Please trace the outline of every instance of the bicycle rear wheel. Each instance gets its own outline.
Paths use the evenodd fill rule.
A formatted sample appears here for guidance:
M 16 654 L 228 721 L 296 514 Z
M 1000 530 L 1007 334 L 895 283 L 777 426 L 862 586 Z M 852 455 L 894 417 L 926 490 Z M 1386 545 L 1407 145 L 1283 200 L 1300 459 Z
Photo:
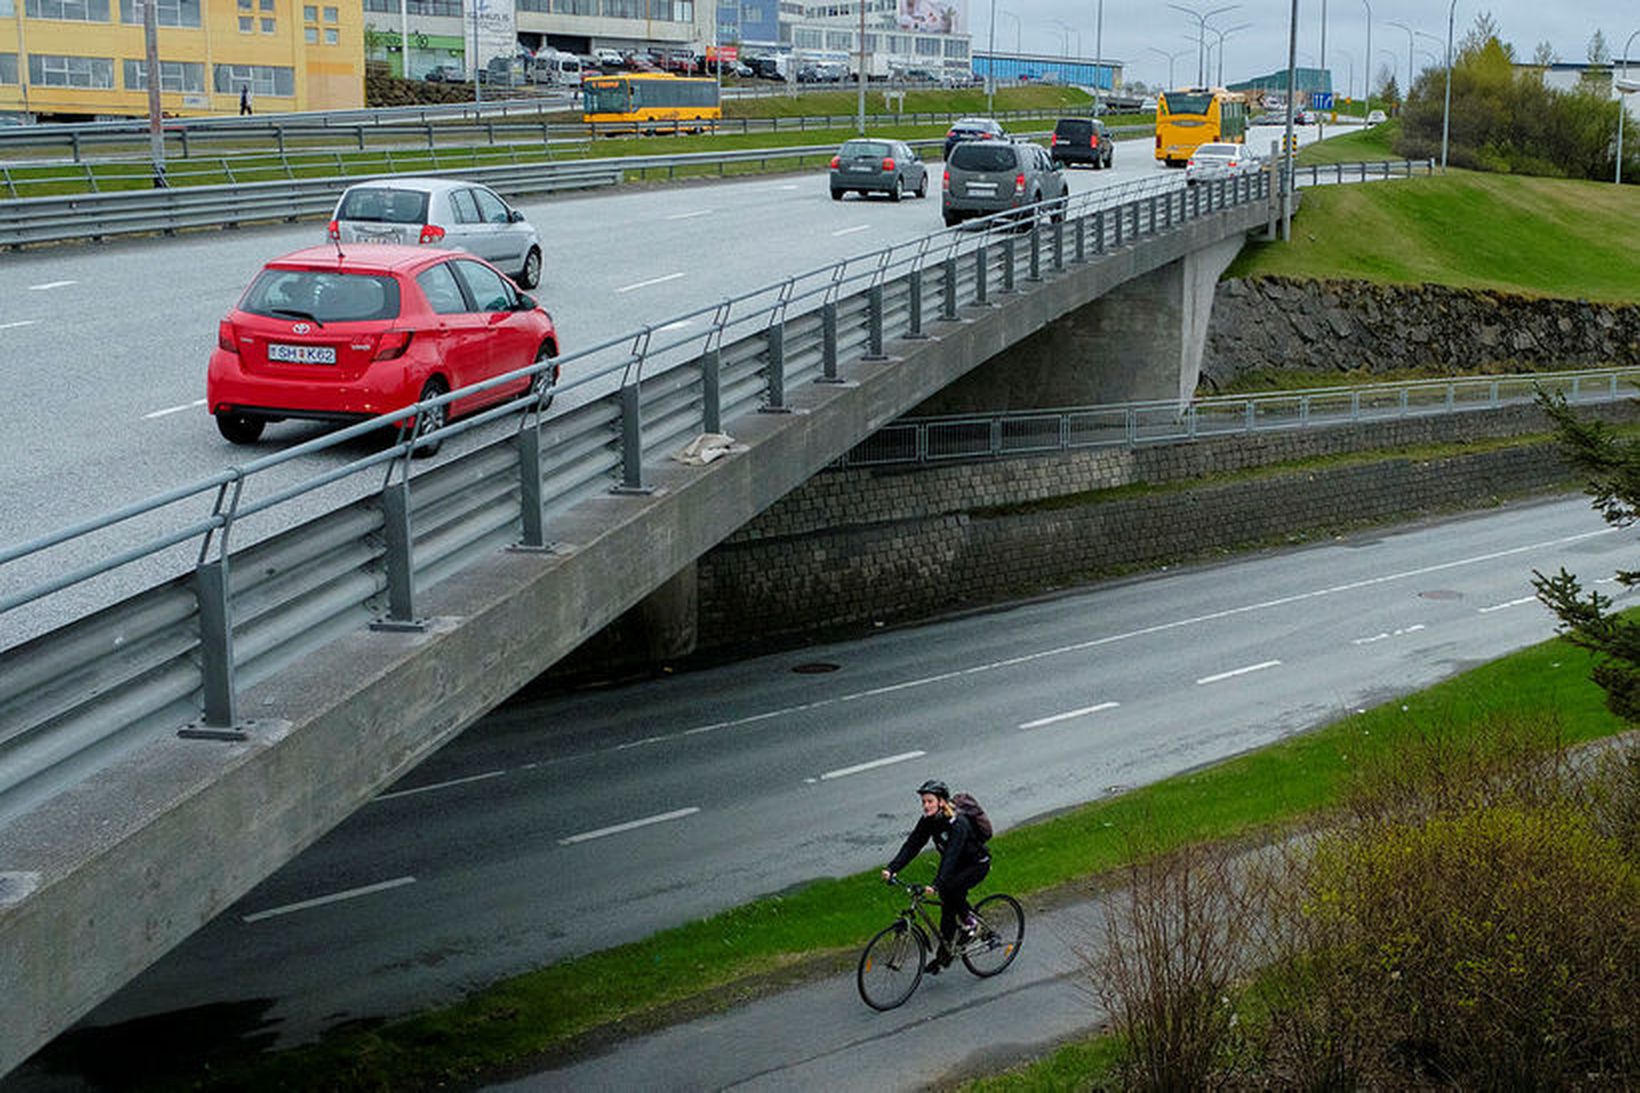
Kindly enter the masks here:
M 981 924 L 974 939 L 965 946 L 962 953 L 963 962 L 970 972 L 979 977 L 995 976 L 1009 966 L 1017 955 L 1023 939 L 1025 923 L 1022 907 L 1012 896 L 994 893 L 974 905 L 973 912 Z
M 857 983 L 860 995 L 867 1005 L 876 1010 L 884 1011 L 896 1008 L 907 1000 L 919 985 L 927 957 L 927 942 L 920 931 L 901 921 L 886 928 L 873 937 L 862 952 L 857 971 Z

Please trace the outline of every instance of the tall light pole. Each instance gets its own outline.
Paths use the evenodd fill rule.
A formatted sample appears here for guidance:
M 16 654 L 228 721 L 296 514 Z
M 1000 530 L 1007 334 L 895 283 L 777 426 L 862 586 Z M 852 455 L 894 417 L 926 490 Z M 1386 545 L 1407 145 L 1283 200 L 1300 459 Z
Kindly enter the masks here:
M 1096 9 L 1094 74 L 1094 113 L 1097 118 L 1101 113 L 1102 65 L 1102 29 L 1104 0 L 1097 0 Z
M 1371 80 L 1372 76 L 1371 65 L 1374 56 L 1372 48 L 1372 9 L 1368 0 L 1362 0 L 1367 12 L 1367 27 L 1366 48 L 1364 64 L 1365 74 L 1365 101 L 1363 117 L 1371 113 Z
M 1402 100 L 1404 104 L 1410 94 L 1414 76 L 1413 72 L 1414 62 L 1414 32 L 1412 28 L 1403 23 L 1395 21 L 1386 21 L 1388 25 L 1394 26 L 1404 30 L 1408 35 L 1408 78 L 1407 85 L 1402 92 Z
M 1282 154 L 1281 205 L 1281 237 L 1284 242 L 1290 241 L 1290 232 L 1292 200 L 1294 125 L 1298 6 L 1299 0 L 1291 0 L 1286 99 L 1286 118 Z
M 1453 38 L 1456 0 L 1451 0 L 1449 8 L 1448 33 L 1446 43 L 1446 67 L 1442 130 L 1442 148 L 1441 165 L 1444 173 L 1447 165 L 1452 82 L 1453 52 Z
M 1206 31 L 1206 21 L 1212 17 L 1235 9 L 1239 4 L 1231 4 L 1222 6 L 1205 13 L 1199 13 L 1190 8 L 1174 3 L 1167 3 L 1169 7 L 1187 14 L 1198 21 L 1198 69 L 1196 86 L 1205 86 L 1207 77 L 1205 69 Z
M 1354 82 L 1354 67 L 1353 54 L 1346 50 L 1338 47 L 1338 52 L 1346 58 L 1349 67 L 1348 70 L 1349 73 L 1346 85 L 1346 98 L 1353 98 Z
M 1177 88 L 1174 80 L 1174 63 L 1177 57 L 1185 55 L 1188 51 L 1181 51 L 1170 53 L 1153 46 L 1146 47 L 1147 52 L 1155 53 L 1165 58 L 1169 65 L 1166 89 L 1171 91 Z
M 1252 23 L 1245 23 L 1233 27 L 1221 29 L 1217 28 L 1207 28 L 1218 36 L 1219 61 L 1218 66 L 1218 75 L 1214 86 L 1225 87 L 1223 76 L 1224 41 L 1229 35 L 1252 27 Z
M 1623 50 L 1623 75 L 1617 80 L 1619 112 L 1619 120 L 1616 153 L 1616 162 L 1615 183 L 1620 185 L 1622 180 L 1624 122 L 1626 116 L 1627 108 L 1625 96 L 1636 89 L 1628 86 L 1628 60 L 1630 49 L 1636 37 L 1640 35 L 1640 28 L 1628 37 Z
M 866 134 L 865 112 L 866 84 L 867 80 L 866 63 L 867 63 L 865 30 L 866 26 L 865 12 L 868 0 L 855 0 L 859 8 L 858 92 L 857 103 L 857 130 L 860 137 Z
M 996 0 L 991 0 L 989 27 L 989 57 L 987 69 L 987 116 L 991 116 L 993 112 L 993 104 L 996 79 L 996 60 L 995 35 L 997 8 Z
M 1017 15 L 1005 9 L 1000 9 L 999 13 L 1004 16 L 1014 20 L 1016 29 L 1016 47 L 1015 52 L 1017 56 L 1021 54 L 1021 21 Z

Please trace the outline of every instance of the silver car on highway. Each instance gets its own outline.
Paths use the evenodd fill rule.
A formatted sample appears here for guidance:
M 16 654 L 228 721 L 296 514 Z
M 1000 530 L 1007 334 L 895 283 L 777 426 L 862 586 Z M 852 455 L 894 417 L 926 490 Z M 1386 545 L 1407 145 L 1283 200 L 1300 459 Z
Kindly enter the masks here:
M 539 236 L 524 216 L 488 187 L 473 182 L 428 178 L 405 178 L 361 183 L 348 187 L 339 198 L 328 228 L 329 239 L 339 243 L 384 243 L 423 244 L 466 251 L 486 260 L 507 273 L 521 289 L 534 289 L 540 282 L 543 258 Z

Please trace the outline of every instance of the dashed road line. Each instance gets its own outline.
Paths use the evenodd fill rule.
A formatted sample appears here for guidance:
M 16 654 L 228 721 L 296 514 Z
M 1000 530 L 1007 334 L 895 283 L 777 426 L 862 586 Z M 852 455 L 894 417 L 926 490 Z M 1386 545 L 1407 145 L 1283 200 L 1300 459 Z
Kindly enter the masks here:
M 1101 711 L 1118 707 L 1120 703 L 1113 701 L 1108 701 L 1095 705 L 1048 716 L 1019 724 L 1017 728 L 1023 730 L 1028 730 L 1079 718 Z
M 46 291 L 78 284 L 78 280 L 62 280 L 27 286 L 29 291 Z
M 243 916 L 242 921 L 249 924 L 270 918 L 381 892 L 415 883 L 414 876 L 405 876 L 391 880 L 334 893 Z
M 206 399 L 199 399 L 188 403 L 154 411 L 143 415 L 145 420 L 155 419 L 194 409 L 206 405 Z
M 832 237 L 838 237 L 859 232 L 870 230 L 871 225 L 858 225 L 847 228 L 841 229 L 831 232 Z
M 567 846 L 626 832 L 657 824 L 678 820 L 700 812 L 700 807 L 690 807 L 630 821 L 558 839 L 558 844 Z
M 419 786 L 408 789 L 379 794 L 374 800 L 379 802 L 468 784 L 506 775 L 507 770 L 494 770 L 482 773 Z
M 0 330 L 23 327 L 37 324 L 39 320 L 19 320 L 0 323 Z
M 1528 596 L 1501 603 L 1479 608 L 1476 611 L 1481 614 L 1485 614 L 1510 608 L 1538 602 L 1536 596 Z
M 1246 666 L 1200 678 L 1195 681 L 1197 685 L 1206 685 L 1255 672 L 1282 665 L 1281 660 L 1270 660 L 1260 663 Z
M 704 209 L 687 212 L 671 214 L 664 217 L 665 220 L 672 221 L 682 220 L 711 215 L 715 211 L 710 209 Z
M 820 774 L 818 781 L 828 781 L 923 757 L 927 753 L 921 749 L 874 760 Z M 810 779 L 811 783 L 816 780 Z
M 1352 639 L 1352 645 L 1364 645 L 1410 634 L 1426 629 L 1426 624 L 1413 624 L 1413 625 L 1392 631 L 1384 632 L 1368 637 Z
M 646 280 L 616 289 L 616 293 L 624 293 L 678 279 L 686 276 L 682 271 Z

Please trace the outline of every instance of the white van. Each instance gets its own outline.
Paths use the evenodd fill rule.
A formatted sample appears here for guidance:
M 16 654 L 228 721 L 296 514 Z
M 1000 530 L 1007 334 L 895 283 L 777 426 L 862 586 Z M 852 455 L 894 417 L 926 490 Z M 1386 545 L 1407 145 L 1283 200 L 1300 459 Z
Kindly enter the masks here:
M 537 54 L 532 66 L 531 73 L 532 82 L 539 85 L 564 86 L 580 86 L 582 79 L 582 73 L 580 61 L 575 55 L 561 52 L 543 52 Z

